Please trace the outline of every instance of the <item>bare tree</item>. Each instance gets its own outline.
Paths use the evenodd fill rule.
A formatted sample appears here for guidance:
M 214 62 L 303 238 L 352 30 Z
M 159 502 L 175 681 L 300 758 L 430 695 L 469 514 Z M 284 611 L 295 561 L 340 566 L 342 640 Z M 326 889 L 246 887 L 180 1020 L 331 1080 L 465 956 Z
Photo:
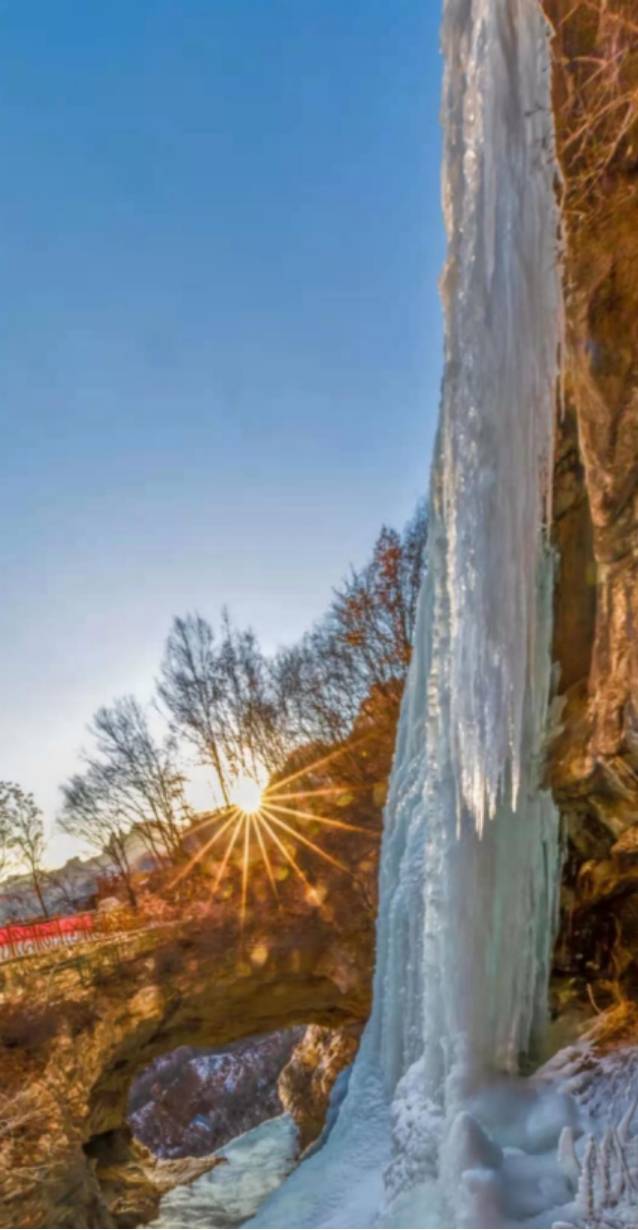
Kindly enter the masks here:
M 172 734 L 161 740 L 154 739 L 145 712 L 134 697 L 128 696 L 115 701 L 112 706 L 99 708 L 90 727 L 96 742 L 98 756 L 85 758 L 94 776 L 100 777 L 114 809 L 122 819 L 135 826 L 156 858 L 163 851 L 171 857 L 179 852 L 184 822 L 190 817 L 185 795 L 185 778 L 177 768 L 175 739 Z
M 76 774 L 62 786 L 63 810 L 58 819 L 58 826 L 65 833 L 85 843 L 89 848 L 107 854 L 113 861 L 133 907 L 137 905 L 132 871 L 127 852 L 127 838 L 130 831 L 114 803 L 105 776 L 89 768 L 85 774 Z
M 184 789 L 184 777 L 177 769 L 175 740 L 172 735 L 158 741 L 151 732 L 145 711 L 133 697 L 125 697 L 98 710 L 89 728 L 94 738 L 94 751 L 84 755 L 85 771 L 74 776 L 62 787 L 63 807 L 58 823 L 61 829 L 96 850 L 105 852 L 115 864 L 132 904 L 136 904 L 134 880 L 129 854 L 131 836 L 136 833 L 157 862 L 179 856 L 183 829 L 190 816 Z
M 222 636 L 219 655 L 222 684 L 221 720 L 223 756 L 233 775 L 243 772 L 256 777 L 263 768 L 271 770 L 280 765 L 288 750 L 285 714 L 281 709 L 271 670 L 251 629 L 240 630 L 233 627 L 228 614 L 225 610 L 222 617 Z
M 392 706 L 405 678 L 411 652 L 418 596 L 422 579 L 427 526 L 424 506 L 420 506 L 402 535 L 384 526 L 368 563 L 359 571 L 354 570 L 335 594 L 327 614 L 298 645 L 282 650 L 269 661 L 264 657 L 253 631 L 236 629 L 225 610 L 219 635 L 201 615 L 189 615 L 175 620 L 167 642 L 158 691 L 176 730 L 196 747 L 200 761 L 211 764 L 227 803 L 229 780 L 241 773 L 256 775 L 261 766 L 275 773 L 293 750 L 305 743 L 329 743 L 347 738 L 368 698 L 374 694 L 379 704 L 384 694 Z
M 277 654 L 271 666 L 271 670 L 280 710 L 285 716 L 288 743 L 291 749 L 305 743 L 330 743 L 345 738 L 355 720 L 359 704 L 359 691 L 358 680 L 353 670 L 351 656 L 343 651 L 327 620 L 322 622 L 297 645 L 284 649 Z
M 0 825 L 4 834 L 4 847 L 10 859 L 26 870 L 30 877 L 43 915 L 48 918 L 48 913 L 43 892 L 46 877 L 42 865 L 44 850 L 44 829 L 42 813 L 36 804 L 33 795 L 24 791 L 16 783 L 4 782 L 0 784 Z
M 216 636 L 209 624 L 198 614 L 175 620 L 167 642 L 159 686 L 159 694 L 171 717 L 174 727 L 196 748 L 200 761 L 211 765 L 216 776 L 225 802 L 229 801 L 228 784 L 241 773 L 258 778 L 263 768 L 272 769 L 280 764 L 287 751 L 287 732 L 275 679 L 252 630 L 235 628 L 224 609 L 220 635 Z
M 329 742 L 344 739 L 351 732 L 364 704 L 374 694 L 377 704 L 384 695 L 394 704 L 398 687 L 402 687 L 411 655 L 419 593 L 423 577 L 427 531 L 426 507 L 420 506 L 402 534 L 383 526 L 375 544 L 370 561 L 360 570 L 355 570 L 335 593 L 327 614 L 297 646 L 279 652 L 271 666 L 279 710 L 285 711 L 290 739 Z
M 231 779 L 242 773 L 278 772 L 293 752 L 346 740 L 364 716 L 370 725 L 373 713 L 394 715 L 410 658 L 426 542 L 426 512 L 420 507 L 402 535 L 384 526 L 369 561 L 336 591 L 328 613 L 300 643 L 266 660 L 251 629 L 236 629 L 225 611 L 218 635 L 201 615 L 191 614 L 174 620 L 166 645 L 158 686 L 159 696 L 170 718 L 171 734 L 160 742 L 152 736 L 145 711 L 129 696 L 97 711 L 91 727 L 96 751 L 85 759 L 86 770 L 63 787 L 65 801 L 61 825 L 97 848 L 109 848 L 127 884 L 132 882 L 126 856 L 126 836 L 135 828 L 156 858 L 179 855 L 183 820 L 188 817 L 183 778 L 177 767 L 177 736 L 181 736 L 195 748 L 199 761 L 211 767 L 227 805 Z
M 387 685 L 405 677 L 411 654 L 418 597 L 422 578 L 427 525 L 424 508 L 420 507 L 401 537 L 397 531 L 384 526 L 377 539 L 370 562 L 359 572 L 353 570 L 348 580 L 336 591 L 328 623 L 337 644 L 351 665 L 351 674 L 358 679 L 361 701 L 373 688 L 383 690 Z
M 85 884 L 78 880 L 78 873 L 73 861 L 53 871 L 49 877 L 50 888 L 56 892 L 56 910 L 63 908 L 73 914 L 84 905 L 89 895 Z
M 189 614 L 184 617 L 175 619 L 166 644 L 158 691 L 175 727 L 195 748 L 200 763 L 210 764 L 216 776 L 225 804 L 229 803 L 227 776 L 222 749 L 222 711 L 224 683 L 221 671 L 220 658 L 213 631 L 209 623 L 200 614 Z
M 5 812 L 3 805 L 3 799 L 8 783 L 0 783 L 0 878 L 9 867 L 11 855 L 10 836 L 11 831 L 10 828 L 9 817 Z

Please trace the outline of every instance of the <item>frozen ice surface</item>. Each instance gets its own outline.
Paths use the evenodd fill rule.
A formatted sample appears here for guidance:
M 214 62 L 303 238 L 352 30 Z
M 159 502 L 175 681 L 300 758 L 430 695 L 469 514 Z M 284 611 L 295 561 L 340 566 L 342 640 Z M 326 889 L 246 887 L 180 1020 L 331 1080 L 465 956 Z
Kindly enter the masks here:
M 278 1186 L 294 1165 L 298 1149 L 298 1134 L 294 1123 L 288 1114 L 267 1121 L 232 1141 L 218 1152 L 228 1160 L 188 1185 L 174 1189 L 162 1199 L 159 1218 L 151 1226 L 173 1229 L 179 1227 L 227 1227 L 238 1226 L 251 1215 L 272 1189 Z
M 370 1064 L 358 1059 L 353 1069 L 346 1098 L 325 1146 L 305 1160 L 283 1185 L 261 1207 L 252 1221 L 246 1224 L 253 1226 L 292 1227 L 316 1226 L 360 1228 L 373 1225 L 383 1201 L 383 1170 L 389 1155 L 389 1129 L 387 1101 L 380 1083 Z M 362 1115 L 353 1131 L 353 1120 L 346 1108 L 352 1102 Z M 367 1045 L 364 1037 L 360 1051 Z

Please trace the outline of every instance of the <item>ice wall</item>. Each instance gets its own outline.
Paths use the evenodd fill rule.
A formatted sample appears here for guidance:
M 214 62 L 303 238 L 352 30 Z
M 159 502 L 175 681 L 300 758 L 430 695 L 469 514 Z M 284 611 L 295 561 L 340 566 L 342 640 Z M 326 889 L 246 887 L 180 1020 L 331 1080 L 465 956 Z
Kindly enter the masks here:
M 430 553 L 413 664 L 403 709 L 386 823 L 379 944 L 379 1043 L 388 1085 L 427 1047 L 428 1065 L 440 1068 L 441 1038 L 461 1029 L 487 1060 L 512 1068 L 542 1010 L 556 866 L 555 818 L 549 796 L 538 789 L 550 678 L 551 560 L 544 534 L 554 421 L 561 306 L 547 31 L 537 0 L 447 0 L 443 30 L 446 65 L 443 108 L 445 147 L 443 198 L 448 235 L 448 260 L 442 286 L 446 323 L 446 357 L 441 414 L 430 499 Z
M 408 1225 L 451 1225 L 470 1215 L 458 1193 L 461 1158 L 488 1148 L 476 1121 L 463 1116 L 498 1072 L 513 1073 L 543 1027 L 558 869 L 557 821 L 551 798 L 540 786 L 550 675 L 552 563 L 544 532 L 554 422 L 561 308 L 547 30 L 537 0 L 446 0 L 443 26 L 445 159 L 443 197 L 448 236 L 448 260 L 442 286 L 446 325 L 446 358 L 440 422 L 431 482 L 428 572 L 421 599 L 413 662 L 404 700 L 385 826 L 373 1013 L 337 1124 L 324 1149 L 301 1168 L 256 1220 L 255 1225 L 401 1225 L 402 1208 Z

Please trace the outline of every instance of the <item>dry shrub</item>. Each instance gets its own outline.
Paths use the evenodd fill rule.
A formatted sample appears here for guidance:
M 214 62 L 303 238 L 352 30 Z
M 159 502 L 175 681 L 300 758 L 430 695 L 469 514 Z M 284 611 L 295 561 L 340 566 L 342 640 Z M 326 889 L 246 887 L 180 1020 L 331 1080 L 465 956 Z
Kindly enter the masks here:
M 24 1090 L 10 1096 L 0 1093 L 0 1143 L 20 1132 L 32 1122 L 34 1113 L 32 1100 L 28 1093 Z
M 601 1013 L 593 1020 L 584 1036 L 586 1040 L 590 1042 L 599 1050 L 604 1052 L 625 1045 L 635 1045 L 638 1037 L 638 1005 L 625 998 L 618 998 L 614 1006 Z
M 558 100 L 559 154 L 566 181 L 565 209 L 572 227 L 585 219 L 590 223 L 593 209 L 605 212 L 609 205 L 608 193 L 610 174 L 624 176 L 625 202 L 634 196 L 638 174 L 638 17 L 634 0 L 575 0 L 570 4 L 562 0 L 545 0 L 556 31 L 556 42 L 563 71 L 561 75 L 561 95 Z M 617 209 L 620 203 L 615 194 L 612 208 Z
M 60 1162 L 51 1156 L 50 1133 L 59 1134 L 65 1130 L 67 1117 L 64 1092 L 56 1090 L 50 1081 L 32 1081 L 22 1089 L 16 1089 L 10 1094 L 0 1092 L 0 1226 L 25 1226 L 42 1225 L 38 1196 L 45 1190 Z
M 23 1150 L 22 1140 L 29 1132 L 33 1125 L 33 1105 L 27 1092 L 22 1091 L 11 1096 L 0 1094 L 0 1217 L 2 1217 L 2 1205 L 4 1200 L 10 1198 L 16 1178 L 15 1173 L 17 1160 Z M 0 1224 L 9 1224 L 6 1220 Z

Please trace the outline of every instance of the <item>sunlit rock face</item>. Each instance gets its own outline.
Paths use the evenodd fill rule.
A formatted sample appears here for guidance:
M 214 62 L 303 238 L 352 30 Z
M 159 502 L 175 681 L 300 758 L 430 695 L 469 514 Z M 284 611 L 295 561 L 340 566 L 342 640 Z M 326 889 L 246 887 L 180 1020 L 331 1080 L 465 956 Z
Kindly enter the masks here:
M 561 183 L 566 325 L 563 361 L 563 412 L 559 420 L 554 492 L 554 537 L 560 553 L 555 604 L 554 655 L 559 668 L 562 731 L 552 747 L 549 776 L 570 838 L 563 895 L 568 914 L 558 955 L 561 968 L 588 981 L 619 979 L 632 994 L 638 983 L 635 955 L 638 950 L 638 607 L 638 299 L 637 256 L 638 46 L 635 5 L 629 0 L 597 0 L 565 6 L 560 0 L 543 0 L 554 31 L 552 62 L 554 110 Z
M 295 1048 L 278 1081 L 278 1094 L 282 1105 L 295 1121 L 299 1134 L 299 1146 L 302 1151 L 315 1141 L 324 1127 L 331 1094 L 336 1079 L 353 1061 L 358 1048 L 361 1031 L 359 1023 L 336 1030 L 330 1030 L 320 1026 L 310 1026 Z
M 5 966 L 5 1000 L 0 1010 L 0 1065 L 3 1095 L 20 1118 L 20 1133 L 2 1133 L 1 1142 L 0 1224 L 25 1227 L 128 1226 L 151 1220 L 162 1192 L 214 1164 L 215 1159 L 170 1161 L 156 1165 L 148 1151 L 134 1141 L 126 1122 L 130 1082 L 156 1057 L 186 1045 L 212 1049 L 245 1038 L 315 1022 L 329 1028 L 363 1022 L 368 1014 L 373 952 L 373 917 L 360 885 L 340 877 L 339 888 L 320 909 L 300 899 L 286 912 L 248 923 L 242 936 L 238 918 L 213 910 L 208 920 L 164 926 L 154 931 L 133 933 L 127 942 L 84 960 L 75 955 L 52 974 L 48 958 L 30 962 L 28 990 Z

